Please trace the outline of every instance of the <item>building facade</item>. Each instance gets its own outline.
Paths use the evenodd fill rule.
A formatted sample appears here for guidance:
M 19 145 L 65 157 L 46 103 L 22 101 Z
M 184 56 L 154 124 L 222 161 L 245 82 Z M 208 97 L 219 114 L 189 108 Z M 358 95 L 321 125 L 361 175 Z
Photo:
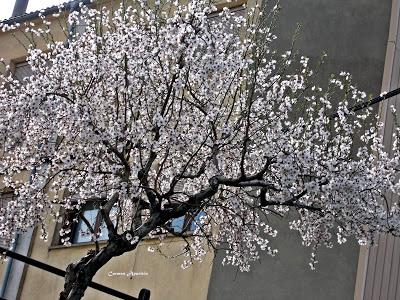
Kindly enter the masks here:
M 223 267 L 221 263 L 222 253 L 208 254 L 203 262 L 182 271 L 183 257 L 168 258 L 179 251 L 183 243 L 177 238 L 168 238 L 157 253 L 148 252 L 148 248 L 158 243 L 157 239 L 145 239 L 135 251 L 115 258 L 96 274 L 94 281 L 136 297 L 142 288 L 151 290 L 151 300 L 172 299 L 211 299 L 252 299 L 284 300 L 289 299 L 338 299 L 373 300 L 400 299 L 400 249 L 398 240 L 388 236 L 379 237 L 377 245 L 369 249 L 360 247 L 355 241 L 350 241 L 344 245 L 322 250 L 318 257 L 319 263 L 316 271 L 311 271 L 307 266 L 311 250 L 301 246 L 300 238 L 287 227 L 285 220 L 270 219 L 279 230 L 279 237 L 271 243 L 281 251 L 275 259 L 261 254 L 260 263 L 255 263 L 249 273 L 241 273 L 230 267 Z M 282 9 L 277 30 L 278 39 L 276 45 L 277 49 L 289 49 L 297 24 L 301 23 L 303 28 L 295 47 L 316 62 L 324 51 L 328 56 L 319 76 L 320 85 L 327 82 L 331 73 L 338 73 L 343 70 L 351 73 L 359 88 L 374 96 L 399 86 L 400 58 L 398 46 L 400 39 L 399 27 L 400 0 L 339 0 L 333 1 L 311 0 L 281 0 Z M 0 266 L 0 297 L 7 299 L 56 299 L 63 286 L 63 278 L 14 260 L 9 260 Z M 35 229 L 19 235 L 14 246 L 15 251 L 64 270 L 70 262 L 85 255 L 94 245 L 90 241 L 80 240 L 69 247 L 60 245 L 55 223 L 49 219 L 49 231 L 51 235 L 46 243 L 40 239 L 40 230 Z M 23 76 L 29 71 L 24 64 L 25 50 L 10 33 L 0 32 L 0 55 L 15 68 L 15 74 Z M 394 122 L 386 112 L 389 104 L 396 104 L 396 97 L 374 109 L 385 123 L 384 137 L 387 144 L 391 143 L 390 137 Z M 89 288 L 84 299 L 110 299 L 110 295 Z M 24 14 L 21 10 L 15 18 L 7 21 L 37 21 L 37 13 Z M 63 34 L 55 26 L 52 32 L 62 40 Z M 117 5 L 117 1 L 101 1 L 102 5 Z M 71 3 L 60 17 L 64 19 L 71 7 Z M 22 174 L 23 180 L 29 180 L 29 174 Z M 243 1 L 236 1 L 233 6 L 242 5 Z M 47 8 L 49 16 L 53 8 Z

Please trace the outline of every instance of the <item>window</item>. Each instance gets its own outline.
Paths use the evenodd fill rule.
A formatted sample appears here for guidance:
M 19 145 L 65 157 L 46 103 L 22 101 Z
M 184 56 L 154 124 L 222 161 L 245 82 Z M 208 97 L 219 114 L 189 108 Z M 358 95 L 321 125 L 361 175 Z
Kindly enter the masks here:
M 32 71 L 30 65 L 27 63 L 29 62 L 23 61 L 25 62 L 15 63 L 15 66 L 14 75 L 16 79 L 22 82 L 24 78 L 28 77 L 32 75 Z
M 87 25 L 84 20 L 83 20 L 81 16 L 79 16 L 78 22 L 79 23 L 75 24 L 74 29 L 75 34 L 78 34 L 80 36 L 84 34 L 86 30 Z
M 187 213 L 183 216 L 170 220 L 165 226 L 169 231 L 178 234 L 186 233 L 190 233 L 194 231 L 200 224 L 200 217 L 205 216 L 205 212 L 201 211 L 193 218 L 193 213 Z M 178 203 L 179 201 L 177 195 L 184 192 L 184 182 L 181 180 L 176 183 L 174 190 L 176 194 L 171 196 L 171 203 Z M 151 234 L 158 234 L 165 233 L 165 229 L 157 229 Z
M 18 81 L 22 82 L 25 77 L 29 77 L 32 73 L 30 65 L 28 63 L 24 61 L 25 62 L 15 63 L 13 64 L 14 68 L 13 72 L 14 76 Z M 15 146 L 20 145 L 21 141 L 17 141 L 15 145 L 10 145 L 8 142 L 8 138 L 7 140 L 6 136 L 4 140 L 0 140 L 0 157 L 4 155 L 7 152 L 13 149 Z
M 6 192 L 0 193 L 0 210 L 2 210 L 6 209 L 7 205 L 9 201 L 14 199 L 15 196 L 13 192 L 11 190 L 10 192 Z
M 14 192 L 10 191 L 8 192 L 6 192 L 0 193 L 0 211 L 4 212 L 4 211 L 7 207 L 7 206 L 10 201 L 15 199 L 15 195 Z M 7 240 L 3 238 L 0 238 L 0 246 L 8 246 Z
M 234 6 L 229 8 L 230 12 L 233 13 L 234 16 L 239 17 L 246 17 L 246 8 L 242 5 L 237 5 L 239 6 Z M 222 9 L 225 5 L 222 5 L 218 8 L 220 9 L 216 12 L 211 13 L 208 17 L 211 21 L 211 22 L 215 22 L 218 23 L 222 22 L 221 18 L 219 15 Z M 224 24 L 224 25 L 226 32 L 231 33 L 232 33 L 232 28 L 231 30 L 230 26 L 233 25 L 232 21 L 228 21 L 228 22 Z
M 74 244 L 85 243 L 94 241 L 93 234 L 90 228 L 85 221 L 86 220 L 91 226 L 97 237 L 97 241 L 103 241 L 108 239 L 108 230 L 100 212 L 99 203 L 97 202 L 88 202 L 82 206 L 80 213 L 76 210 L 70 210 L 65 212 L 62 226 L 58 230 L 58 232 L 61 228 L 61 233 L 56 244 L 64 244 L 69 243 Z M 111 218 L 117 211 L 117 207 L 113 207 L 110 213 Z M 84 218 L 81 217 L 82 214 Z
M 175 233 L 181 233 L 192 232 L 196 230 L 196 229 L 200 224 L 200 217 L 205 216 L 205 212 L 201 211 L 193 218 L 192 214 L 187 214 L 181 217 L 177 218 L 171 220 L 167 225 L 168 228 Z
M 99 209 L 95 207 L 94 202 L 86 204 L 84 207 L 82 214 L 86 220 L 90 223 L 91 226 L 94 230 L 94 232 L 99 232 L 98 240 L 102 240 L 107 236 L 104 231 L 100 229 L 100 213 Z M 78 222 L 75 227 L 73 231 L 72 242 L 73 244 L 85 242 L 92 242 L 92 233 L 91 231 L 80 215 L 78 218 Z

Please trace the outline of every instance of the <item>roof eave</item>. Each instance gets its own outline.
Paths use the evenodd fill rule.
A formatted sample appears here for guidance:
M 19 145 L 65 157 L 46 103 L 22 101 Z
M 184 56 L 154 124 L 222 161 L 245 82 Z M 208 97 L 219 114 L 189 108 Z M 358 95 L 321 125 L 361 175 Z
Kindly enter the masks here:
M 13 17 L 0 21 L 1 24 L 10 25 L 15 25 L 13 24 L 28 22 L 37 19 L 40 15 L 45 16 L 47 16 L 60 12 L 60 9 L 58 5 L 56 5 L 47 8 L 43 10 L 36 11 Z M 88 5 L 88 4 L 92 3 L 92 0 L 76 0 L 74 1 L 73 1 L 62 4 L 63 6 L 61 10 L 61 12 L 66 11 L 71 11 L 71 9 L 76 9 L 77 5 L 81 3 L 84 5 Z

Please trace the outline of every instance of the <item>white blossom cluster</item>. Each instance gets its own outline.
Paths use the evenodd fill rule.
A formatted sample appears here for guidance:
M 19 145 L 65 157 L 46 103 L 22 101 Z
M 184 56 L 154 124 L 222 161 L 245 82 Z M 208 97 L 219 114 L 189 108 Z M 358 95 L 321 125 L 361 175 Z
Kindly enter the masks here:
M 366 98 L 365 94 L 352 85 L 350 75 L 344 72 L 330 81 L 326 90 L 313 85 L 314 74 L 308 65 L 308 59 L 289 51 L 280 56 L 273 50 L 274 36 L 263 21 L 259 6 L 247 9 L 245 17 L 225 9 L 219 11 L 206 0 L 191 0 L 185 5 L 166 0 L 150 4 L 143 0 L 137 0 L 136 5 L 110 11 L 105 8 L 98 10 L 83 7 L 69 16 L 68 42 L 53 39 L 47 19 L 42 25 L 1 26 L 3 31 L 23 31 L 29 43 L 27 60 L 34 74 L 20 82 L 15 79 L 8 65 L 0 78 L 0 140 L 6 151 L 0 162 L 4 185 L 13 189 L 17 196 L 0 214 L 0 236 L 10 238 L 16 231 L 40 224 L 46 237 L 46 218 L 53 213 L 59 220 L 58 207 L 80 209 L 85 202 L 94 200 L 119 206 L 112 219 L 117 232 L 137 244 L 144 233 L 162 226 L 174 218 L 189 214 L 194 218 L 200 211 L 205 212 L 188 243 L 188 257 L 200 260 L 210 248 L 226 250 L 225 262 L 246 271 L 263 250 L 274 256 L 278 251 L 269 244 L 278 232 L 268 224 L 268 216 L 296 213 L 288 226 L 301 234 L 304 245 L 316 248 L 345 242 L 347 237 L 354 236 L 363 244 L 371 244 L 376 233 L 387 232 L 400 235 L 400 205 L 388 201 L 389 193 L 400 194 L 398 174 L 400 158 L 399 144 L 400 130 L 395 131 L 392 149 L 384 149 L 379 132 L 381 125 L 371 125 L 371 109 L 355 113 L 350 108 Z M 15 182 L 14 177 L 25 170 L 32 171 L 30 182 Z M 75 34 L 73 28 L 79 22 L 86 30 Z M 35 40 L 47 41 L 45 48 L 37 48 Z M 213 12 L 219 18 L 208 18 Z

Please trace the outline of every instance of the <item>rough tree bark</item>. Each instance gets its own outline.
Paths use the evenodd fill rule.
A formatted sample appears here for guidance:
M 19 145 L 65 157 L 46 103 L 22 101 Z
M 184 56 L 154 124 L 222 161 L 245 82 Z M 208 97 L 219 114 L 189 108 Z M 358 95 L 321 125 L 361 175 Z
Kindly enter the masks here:
M 275 188 L 268 183 L 258 178 L 266 171 L 267 167 L 271 162 L 269 161 L 266 167 L 257 174 L 253 176 L 244 176 L 232 179 L 221 176 L 215 176 L 209 180 L 209 186 L 195 194 L 190 196 L 188 202 L 162 209 L 158 206 L 154 207 L 151 215 L 149 219 L 137 229 L 132 231 L 126 231 L 121 234 L 117 234 L 111 222 L 107 217 L 110 210 L 113 204 L 118 198 L 118 194 L 114 195 L 106 205 L 102 213 L 106 220 L 107 226 L 109 230 L 109 239 L 108 244 L 97 253 L 93 250 L 89 251 L 87 255 L 81 258 L 78 262 L 72 263 L 67 267 L 65 280 L 64 289 L 60 294 L 60 300 L 78 300 L 82 298 L 88 286 L 97 272 L 109 261 L 113 258 L 135 249 L 141 240 L 153 230 L 162 225 L 173 218 L 181 217 L 194 208 L 200 207 L 203 202 L 217 193 L 220 185 L 233 186 L 253 186 L 259 188 L 263 191 Z M 317 207 L 302 205 L 295 202 L 307 192 L 306 191 L 282 203 L 273 202 L 269 202 L 261 196 L 260 206 L 281 205 L 317 211 L 321 210 Z
M 113 257 L 123 254 L 124 247 L 121 247 L 117 241 L 111 241 L 108 245 L 100 250 L 97 254 L 93 250 L 89 251 L 87 255 L 81 258 L 78 262 L 72 263 L 67 267 L 65 279 L 64 290 L 60 294 L 60 300 L 64 300 L 81 299 L 93 277 L 99 269 L 103 266 Z
M 218 191 L 219 179 L 216 177 L 211 179 L 209 187 L 190 197 L 188 203 L 182 203 L 172 208 L 161 210 L 159 207 L 154 209 L 149 219 L 137 229 L 133 231 L 126 231 L 122 234 L 118 234 L 110 221 L 107 217 L 113 204 L 118 198 L 118 194 L 115 194 L 105 206 L 102 213 L 105 218 L 107 226 L 109 230 L 109 240 L 106 246 L 101 249 L 98 253 L 92 250 L 78 261 L 69 265 L 66 270 L 64 289 L 60 294 L 59 300 L 78 300 L 82 298 L 89 284 L 98 270 L 114 257 L 119 256 L 135 249 L 140 241 L 153 230 L 166 223 L 170 219 L 182 216 L 195 206 L 199 206 L 203 200 L 212 196 Z

